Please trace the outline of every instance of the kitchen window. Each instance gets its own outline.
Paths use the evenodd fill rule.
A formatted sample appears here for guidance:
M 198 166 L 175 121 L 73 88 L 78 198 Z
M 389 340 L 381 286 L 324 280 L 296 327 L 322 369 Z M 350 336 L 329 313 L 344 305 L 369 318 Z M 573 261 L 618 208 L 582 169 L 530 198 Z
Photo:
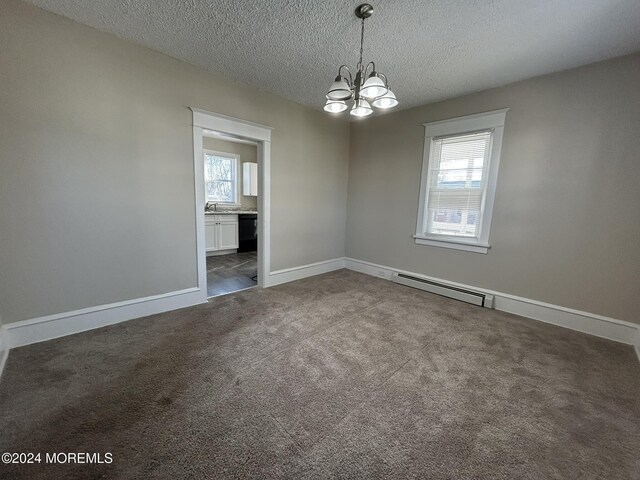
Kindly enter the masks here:
M 228 154 L 206 150 L 204 152 L 204 159 L 205 193 L 207 202 L 228 204 L 233 205 L 238 205 L 238 186 L 239 179 L 238 175 L 239 155 Z
M 424 124 L 425 137 L 419 209 L 415 239 L 418 244 L 465 250 L 478 253 L 487 253 L 490 247 L 489 238 L 504 126 L 507 109 Z

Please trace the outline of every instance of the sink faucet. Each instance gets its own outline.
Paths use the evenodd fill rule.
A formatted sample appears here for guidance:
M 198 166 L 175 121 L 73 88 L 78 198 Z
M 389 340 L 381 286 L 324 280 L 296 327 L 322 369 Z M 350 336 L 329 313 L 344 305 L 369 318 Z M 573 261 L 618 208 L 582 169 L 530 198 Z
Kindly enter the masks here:
M 214 208 L 214 211 L 217 211 L 217 208 L 218 204 L 216 203 L 211 203 L 207 201 L 205 205 L 205 211 L 210 211 L 211 206 L 215 207 Z

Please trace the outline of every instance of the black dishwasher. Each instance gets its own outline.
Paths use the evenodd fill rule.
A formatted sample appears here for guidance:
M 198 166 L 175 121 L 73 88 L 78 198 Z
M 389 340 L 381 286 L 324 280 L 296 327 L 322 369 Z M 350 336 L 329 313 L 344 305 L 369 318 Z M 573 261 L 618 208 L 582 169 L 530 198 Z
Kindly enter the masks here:
M 256 251 L 257 247 L 258 230 L 257 227 L 257 214 L 238 214 L 239 224 L 239 242 L 238 253 Z

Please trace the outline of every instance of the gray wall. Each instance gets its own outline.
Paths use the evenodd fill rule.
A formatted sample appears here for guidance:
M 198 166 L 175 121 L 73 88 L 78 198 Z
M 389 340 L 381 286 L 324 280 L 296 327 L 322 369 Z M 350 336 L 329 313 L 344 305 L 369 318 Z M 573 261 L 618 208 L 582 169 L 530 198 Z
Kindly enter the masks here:
M 344 122 L 275 96 L 231 82 L 197 68 L 15 0 L 2 0 L 0 25 L 0 313 L 5 323 L 183 289 L 196 286 L 195 214 L 193 178 L 193 147 L 190 105 L 272 126 L 272 178 L 271 253 L 272 271 L 344 256 L 349 129 Z
M 196 286 L 195 226 L 190 105 L 276 127 L 272 139 L 272 271 L 344 256 L 348 256 L 639 323 L 640 248 L 639 180 L 640 122 L 640 54 L 359 122 L 352 125 L 266 93 L 231 82 L 174 59 L 13 0 L 2 0 L 0 29 L 0 313 L 5 323 Z M 510 106 L 507 118 L 489 255 L 482 255 L 413 244 L 423 138 L 421 123 Z
M 348 209 L 347 256 L 354 258 L 634 322 L 640 323 L 640 142 L 640 54 L 555 74 L 468 96 L 352 123 L 351 132 Z M 423 143 L 423 123 L 496 109 L 508 107 L 491 236 L 491 249 L 486 255 L 415 244 L 411 236 L 415 233 Z
M 203 145 L 204 149 L 239 155 L 240 159 L 239 173 L 240 177 L 240 202 L 243 209 L 257 209 L 257 197 L 253 196 L 246 196 L 242 195 L 242 163 L 248 162 L 253 163 L 257 163 L 257 146 L 213 138 L 207 137 L 203 137 Z

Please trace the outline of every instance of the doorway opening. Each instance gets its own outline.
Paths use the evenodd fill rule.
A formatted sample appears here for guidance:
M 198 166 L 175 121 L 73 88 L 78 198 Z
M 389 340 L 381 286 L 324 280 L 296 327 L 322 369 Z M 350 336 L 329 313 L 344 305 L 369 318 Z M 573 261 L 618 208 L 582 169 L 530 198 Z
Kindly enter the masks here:
M 257 207 L 258 188 L 257 167 L 257 142 L 223 136 L 218 132 L 206 130 L 203 133 L 203 153 L 205 185 L 205 239 L 207 282 L 207 297 L 212 297 L 257 286 L 257 218 L 259 214 Z
M 271 128 L 242 120 L 193 108 L 193 118 L 195 190 L 196 194 L 196 211 L 198 274 L 198 285 L 203 295 L 209 298 L 257 286 L 268 287 L 269 259 L 269 204 L 270 140 Z

